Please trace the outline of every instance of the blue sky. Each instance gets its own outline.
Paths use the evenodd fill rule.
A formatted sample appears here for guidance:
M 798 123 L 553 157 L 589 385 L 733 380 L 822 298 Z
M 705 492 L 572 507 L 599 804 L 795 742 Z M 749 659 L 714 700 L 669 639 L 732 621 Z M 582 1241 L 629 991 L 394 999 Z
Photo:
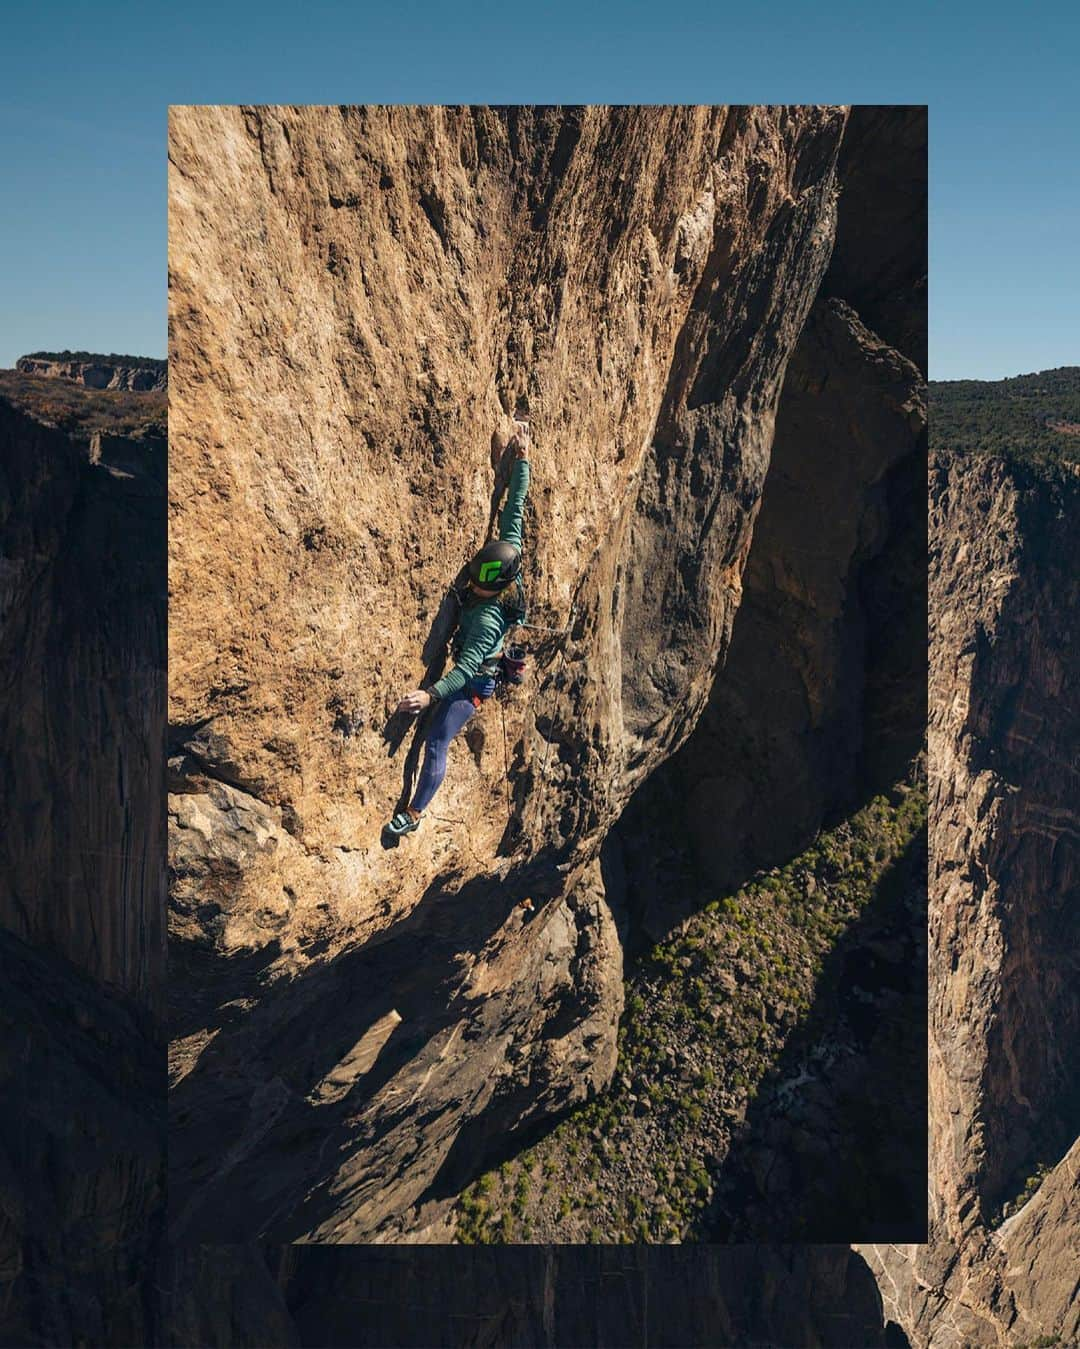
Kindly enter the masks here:
M 720 3 L 543 3 L 511 8 L 486 0 L 453 4 L 414 0 L 376 8 L 320 3 L 137 5 L 118 0 L 108 5 L 41 3 L 7 11 L 0 51 L 0 367 L 30 349 L 65 347 L 165 355 L 165 126 L 169 102 L 927 102 L 931 108 L 931 376 L 992 378 L 1080 361 L 1077 320 L 1080 178 L 1077 174 L 1078 120 L 1071 97 L 1080 38 L 1079 7 L 1045 4 L 996 10 L 990 4 Z

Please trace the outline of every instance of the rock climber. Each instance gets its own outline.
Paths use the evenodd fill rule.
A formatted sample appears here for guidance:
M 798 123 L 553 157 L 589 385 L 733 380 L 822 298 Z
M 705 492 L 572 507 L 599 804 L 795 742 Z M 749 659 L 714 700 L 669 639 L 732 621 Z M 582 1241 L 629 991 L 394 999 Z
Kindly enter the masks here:
M 393 816 L 386 828 L 391 835 L 401 836 L 418 828 L 423 814 L 445 777 L 448 745 L 495 690 L 507 631 L 523 621 L 523 600 L 520 580 L 523 512 L 530 474 L 528 457 L 530 438 L 528 422 L 515 420 L 515 432 L 504 451 L 513 461 L 497 539 L 486 544 L 468 564 L 468 580 L 451 646 L 455 662 L 452 669 L 428 687 L 407 692 L 395 709 L 400 713 L 418 714 L 436 704 L 425 737 L 424 759 L 411 803 Z

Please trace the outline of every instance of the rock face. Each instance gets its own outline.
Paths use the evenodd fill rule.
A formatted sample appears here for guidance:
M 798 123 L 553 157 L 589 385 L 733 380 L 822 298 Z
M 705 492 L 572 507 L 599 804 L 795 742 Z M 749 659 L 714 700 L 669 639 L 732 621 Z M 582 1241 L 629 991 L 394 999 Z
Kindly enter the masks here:
M 17 359 L 16 369 L 23 373 L 71 381 L 93 389 L 140 392 L 165 390 L 168 386 L 167 363 L 160 362 L 149 365 L 127 365 L 116 363 L 105 357 L 94 357 L 90 359 L 52 359 L 27 356 Z
M 0 724 L 4 830 L 0 837 L 0 1343 L 299 1344 L 463 1343 L 878 1344 L 883 1314 L 864 1263 L 844 1248 L 185 1250 L 158 1266 L 163 1194 L 152 916 L 161 903 L 152 840 L 159 727 L 152 696 L 160 687 L 160 479 L 153 444 L 104 434 L 92 443 L 43 426 L 9 399 L 0 401 L 0 637 L 8 680 Z M 557 775 L 587 755 L 575 739 L 591 668 L 568 664 L 550 673 L 547 704 L 511 712 L 516 770 L 526 780 L 549 736 L 555 786 L 505 840 L 489 820 L 468 833 L 412 840 L 438 886 L 416 903 L 424 886 L 396 856 L 358 855 L 329 825 L 353 826 L 364 803 L 332 795 L 325 817 L 315 811 L 324 781 L 338 790 L 350 773 L 375 817 L 391 772 L 363 739 L 366 712 L 344 689 L 321 700 L 319 656 L 334 595 L 312 608 L 308 553 L 330 545 L 326 574 L 364 594 L 368 572 L 348 572 L 316 518 L 307 547 L 300 532 L 258 538 L 262 571 L 228 530 L 228 492 L 242 523 L 245 419 L 267 418 L 260 445 L 280 473 L 271 502 L 291 522 L 321 481 L 303 456 L 334 449 L 313 433 L 296 440 L 298 464 L 266 449 L 288 413 L 284 381 L 268 410 L 240 378 L 259 341 L 232 347 L 235 363 L 208 392 L 222 441 L 185 466 L 175 512 L 194 511 L 199 493 L 212 500 L 215 526 L 192 555 L 221 598 L 247 566 L 266 591 L 249 596 L 241 587 L 234 647 L 197 646 L 195 579 L 189 579 L 183 652 L 190 702 L 173 754 L 178 981 L 204 981 L 178 1008 L 182 1082 L 200 1079 L 206 1093 L 182 1101 L 203 1135 L 181 1132 L 188 1231 L 201 1231 L 232 1182 L 253 1207 L 250 1227 L 289 1230 L 271 1206 L 290 1205 L 299 1179 L 320 1183 L 300 1235 L 378 1229 L 377 1237 L 437 1232 L 440 1195 L 491 1151 L 492 1132 L 525 1115 L 533 1121 L 569 1096 L 568 1077 L 601 1081 L 617 998 L 618 933 L 595 850 L 604 825 L 581 826 L 569 775 Z M 971 1345 L 1080 1335 L 1076 1273 L 1076 480 L 997 461 L 938 456 L 932 464 L 932 1240 L 927 1245 L 858 1247 L 876 1276 L 891 1324 L 887 1342 Z M 819 299 L 805 332 L 824 331 L 874 361 L 886 344 L 911 359 L 904 318 L 886 285 Z M 829 131 L 824 114 L 738 114 L 725 150 L 772 168 L 807 153 Z M 888 725 L 902 654 L 870 643 L 862 727 Z M 529 162 L 551 191 L 524 198 L 532 213 L 557 203 L 576 146 L 550 124 Z M 466 801 L 498 780 L 488 722 L 455 762 L 449 790 Z M 296 746 L 261 738 L 287 697 L 325 717 L 339 762 L 308 730 Z M 321 234 L 304 213 L 265 198 L 248 221 L 254 240 L 302 241 Z M 888 546 L 890 534 L 865 569 L 860 592 L 886 607 L 905 566 Z M 446 1147 L 418 1213 L 405 1175 L 416 1147 Z M 229 144 L 258 156 L 269 176 L 281 147 L 271 117 Z M 291 628 L 280 556 L 293 550 L 311 629 Z M 565 579 L 539 543 L 541 602 L 561 621 L 558 586 Z M 356 1141 L 375 1150 L 393 1214 L 380 1211 Z M 538 494 L 535 509 L 549 532 L 572 535 L 571 519 Z M 380 659 L 372 636 L 341 631 L 349 661 Z M 572 649 L 588 649 L 601 621 L 583 600 Z M 502 1074 L 486 1097 L 469 1088 L 461 1045 L 484 1074 Z M 333 1154 L 340 1147 L 343 1169 L 313 1169 L 307 1129 Z M 283 351 L 269 311 L 252 325 L 279 354 L 303 365 L 304 350 Z M 495 848 L 531 839 L 541 861 L 529 871 Z M 613 501 L 591 496 L 600 561 Z M 536 895 L 538 917 L 503 919 L 514 898 Z M 588 460 L 559 463 L 560 485 L 588 479 Z M 217 1114 L 208 1102 L 231 1070 L 240 1083 Z M 286 1182 L 267 1202 L 252 1183 L 280 1170 Z M 400 630 L 377 633 L 391 660 L 409 644 Z M 528 1082 L 505 1071 L 523 1047 L 535 1076 Z M 423 481 L 401 434 L 402 482 Z M 98 857 L 80 885 L 71 882 L 72 857 Z M 715 335 L 715 310 L 689 307 L 698 326 Z M 428 194 L 431 229 L 455 216 Z M 641 707 L 641 674 L 628 676 L 627 707 Z M 347 678 L 345 656 L 325 673 L 332 690 Z M 664 114 L 683 128 L 703 125 L 687 110 Z M 259 690 L 248 678 L 296 663 Z M 677 468 L 674 455 L 655 472 L 659 488 Z M 419 567 L 437 598 L 433 556 Z M 1047 1173 L 1022 1206 L 1025 1177 Z M 637 730 L 647 757 L 665 753 Z M 861 122 L 853 116 L 840 164 Z
M 775 454 L 751 551 L 729 659 L 713 685 L 707 709 L 689 742 L 647 784 L 619 827 L 635 860 L 635 873 L 648 866 L 649 818 L 689 815 L 689 840 L 696 865 L 720 889 L 735 888 L 757 869 L 785 861 L 809 843 L 824 821 L 853 808 L 900 776 L 921 745 L 925 720 L 925 684 L 921 669 L 889 664 L 889 655 L 925 627 L 925 581 L 916 565 L 903 568 L 911 583 L 888 602 L 876 577 L 894 579 L 922 532 L 906 508 L 912 469 L 925 464 L 925 395 L 921 371 L 869 331 L 847 304 L 835 299 L 816 304 L 790 368 L 780 409 Z M 673 916 L 664 907 L 650 913 L 643 911 L 650 939 L 661 939 Z M 652 906 L 660 904 L 662 881 L 650 896 Z
M 860 1247 L 879 1277 L 888 1312 L 914 1343 L 941 1346 L 1018 1342 L 1056 1334 L 1069 1343 L 1080 1330 L 1076 1261 L 1080 1232 L 1076 1200 L 1080 1106 L 1076 1092 L 1080 961 L 1078 954 L 1076 769 L 1080 759 L 1080 666 L 1073 634 L 1080 593 L 1073 556 L 1080 515 L 1080 485 L 1074 472 L 940 452 L 933 457 L 930 478 L 930 786 L 930 970 L 931 1238 L 928 1247 Z M 1017 1208 L 1026 1180 L 1048 1170 L 1034 1196 Z
M 0 696 L 0 819 L 0 924 L 29 943 L 59 956 L 125 993 L 156 1015 L 162 1009 L 164 962 L 164 796 L 159 757 L 165 730 L 165 444 L 163 439 L 98 433 L 85 439 L 45 426 L 10 398 L 0 399 L 0 661 L 7 673 Z
M 456 1187 L 501 1146 L 600 1086 L 611 1072 L 621 993 L 619 946 L 596 863 L 606 832 L 637 785 L 691 731 L 727 646 L 767 464 L 781 379 L 830 255 L 836 156 L 845 120 L 840 109 L 298 110 L 185 109 L 172 114 L 170 203 L 172 348 L 171 577 L 172 820 L 176 968 L 183 972 L 175 1015 L 173 1188 L 182 1234 L 329 1241 L 389 1240 L 429 1230 Z M 491 705 L 452 756 L 450 776 L 423 830 L 394 852 L 376 841 L 414 763 L 389 712 L 421 675 L 417 658 L 448 581 L 484 537 L 493 508 L 490 429 L 527 405 L 537 444 L 526 532 L 531 620 L 558 632 L 538 634 L 531 685 L 504 709 Z M 393 1024 L 373 1068 L 350 1073 L 378 1026 Z M 537 909 L 531 922 L 513 905 L 528 896 Z

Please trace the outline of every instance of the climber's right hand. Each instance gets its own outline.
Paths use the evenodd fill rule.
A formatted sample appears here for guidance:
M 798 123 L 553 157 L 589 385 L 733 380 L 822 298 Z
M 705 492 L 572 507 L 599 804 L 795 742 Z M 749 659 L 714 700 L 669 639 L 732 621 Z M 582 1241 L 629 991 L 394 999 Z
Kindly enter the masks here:
M 429 706 L 432 700 L 431 694 L 424 690 L 418 689 L 407 693 L 398 704 L 396 711 L 402 713 L 417 714 Z

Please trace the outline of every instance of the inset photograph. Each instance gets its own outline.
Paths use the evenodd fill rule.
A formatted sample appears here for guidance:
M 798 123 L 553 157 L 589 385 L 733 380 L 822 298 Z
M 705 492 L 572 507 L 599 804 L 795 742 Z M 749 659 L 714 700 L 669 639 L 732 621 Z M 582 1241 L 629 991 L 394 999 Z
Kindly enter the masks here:
M 926 720 L 927 716 L 926 108 L 898 106 L 185 107 L 171 109 L 169 143 L 169 1229 L 179 1243 L 921 1243 L 927 1232 Z

